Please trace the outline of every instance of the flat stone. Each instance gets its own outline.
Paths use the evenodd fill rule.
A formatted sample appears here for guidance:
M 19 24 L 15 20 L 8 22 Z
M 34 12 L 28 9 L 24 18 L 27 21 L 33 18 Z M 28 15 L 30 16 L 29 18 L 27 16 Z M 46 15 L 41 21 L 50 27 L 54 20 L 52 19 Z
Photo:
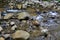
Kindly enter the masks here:
M 5 16 L 4 15 L 4 19 L 8 19 L 14 15 L 11 13 L 10 13 L 8 14 Z
M 17 30 L 16 32 L 12 34 L 12 37 L 13 39 L 18 38 L 22 38 L 27 39 L 31 36 L 30 35 L 28 32 L 21 30 Z
M 29 17 L 30 15 L 26 12 L 22 12 L 17 14 L 18 15 L 18 19 L 24 19 L 25 17 Z

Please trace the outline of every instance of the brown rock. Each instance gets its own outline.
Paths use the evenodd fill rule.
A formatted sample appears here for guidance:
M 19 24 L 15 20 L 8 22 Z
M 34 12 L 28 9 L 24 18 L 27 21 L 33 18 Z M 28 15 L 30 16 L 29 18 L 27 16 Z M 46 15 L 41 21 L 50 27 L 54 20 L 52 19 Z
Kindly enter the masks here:
M 16 32 L 12 34 L 12 37 L 13 39 L 18 38 L 22 38 L 27 39 L 31 36 L 30 35 L 28 32 L 21 30 L 17 30 Z
M 2 37 L 0 37 L 0 40 L 6 40 Z
M 16 18 L 20 19 L 24 19 L 26 17 L 30 17 L 30 15 L 26 12 L 22 12 L 17 14 L 19 16 Z

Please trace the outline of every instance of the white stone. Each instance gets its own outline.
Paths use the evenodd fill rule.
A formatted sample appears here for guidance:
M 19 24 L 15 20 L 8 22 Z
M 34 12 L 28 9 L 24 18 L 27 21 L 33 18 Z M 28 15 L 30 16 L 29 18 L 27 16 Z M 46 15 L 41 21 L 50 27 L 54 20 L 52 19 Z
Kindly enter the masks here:
M 40 21 L 44 18 L 40 15 L 36 17 L 36 20 Z
M 11 21 L 13 22 L 10 22 L 11 25 L 15 24 L 15 22 Z
M 58 14 L 55 12 L 50 12 L 50 15 L 55 16 Z
M 15 25 L 13 26 L 12 26 L 11 30 L 15 30 L 16 27 L 17 29 L 17 26 Z
M 41 28 L 41 32 L 44 33 L 48 32 L 48 29 L 47 28 L 39 27 Z

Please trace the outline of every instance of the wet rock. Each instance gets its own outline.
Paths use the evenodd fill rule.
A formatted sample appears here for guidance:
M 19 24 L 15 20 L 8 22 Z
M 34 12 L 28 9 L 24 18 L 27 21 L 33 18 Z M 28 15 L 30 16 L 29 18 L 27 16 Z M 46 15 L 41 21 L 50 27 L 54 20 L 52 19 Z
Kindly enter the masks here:
M 49 14 L 53 16 L 57 16 L 58 13 L 53 11 L 49 12 Z
M 39 14 L 36 18 L 36 20 L 41 21 L 43 20 L 43 17 L 40 15 Z
M 12 37 L 13 39 L 18 38 L 22 38 L 27 39 L 31 36 L 30 35 L 28 32 L 21 30 L 17 30 L 16 32 L 12 34 Z

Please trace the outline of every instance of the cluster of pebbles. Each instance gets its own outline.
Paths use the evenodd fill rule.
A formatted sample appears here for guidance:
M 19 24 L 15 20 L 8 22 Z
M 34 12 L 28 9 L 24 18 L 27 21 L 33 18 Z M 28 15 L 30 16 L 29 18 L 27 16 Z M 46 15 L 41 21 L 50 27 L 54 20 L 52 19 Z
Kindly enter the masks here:
M 29 13 L 26 12 L 18 13 L 18 16 L 17 17 L 18 19 L 14 18 L 12 15 L 12 18 L 8 19 L 8 20 L 0 20 L 1 21 L 1 24 L 0 24 L 0 32 L 1 34 L 0 33 L 1 37 L 6 38 L 4 40 L 6 39 L 7 40 L 7 38 L 9 38 L 8 40 L 13 40 L 17 38 L 22 38 L 26 40 L 57 40 L 59 36 L 59 34 L 58 34 L 60 30 L 59 30 L 59 24 L 60 24 L 59 20 L 60 21 L 60 18 L 59 17 L 60 17 L 60 14 L 58 12 L 55 11 L 43 12 L 42 13 L 41 12 L 37 12 L 37 15 L 36 16 L 32 16 Z M 7 19 L 8 17 L 5 17 L 9 15 L 5 15 L 4 18 Z M 9 16 L 10 17 L 10 16 Z M 54 33 L 53 33 L 54 32 Z M 57 35 L 57 36 L 56 36 Z M 2 38 L 1 38 L 2 39 Z
M 59 12 L 55 11 L 55 9 L 54 9 L 54 11 L 53 10 L 44 11 L 40 12 L 40 9 L 38 9 L 40 6 L 44 6 L 42 8 L 45 8 L 44 10 L 46 9 L 47 10 L 46 8 L 50 9 L 48 7 L 52 8 L 51 7 L 54 7 L 55 8 L 56 5 L 54 3 L 49 3 L 49 2 L 39 2 L 39 3 L 36 3 L 34 2 L 36 5 L 33 6 L 32 9 L 34 8 L 34 6 L 36 6 L 37 4 L 40 4 L 40 6 L 38 5 L 38 8 L 37 7 L 35 8 L 36 11 L 35 12 L 36 15 L 32 16 L 34 14 L 33 12 L 29 12 L 29 11 L 34 11 L 30 9 L 30 10 L 28 10 L 29 8 L 27 8 L 19 13 L 19 12 L 17 12 L 18 10 L 12 10 L 13 12 L 16 12 L 16 13 L 8 13 L 6 11 L 4 12 L 5 14 L 2 14 L 2 18 L 3 20 L 0 20 L 0 40 L 60 40 L 59 36 L 60 37 L 60 34 L 59 33 L 60 33 L 60 15 Z M 27 2 L 23 5 L 28 6 L 27 3 L 29 3 L 29 2 Z M 58 7 L 57 8 L 58 9 Z M 26 5 L 25 5 L 26 4 Z M 10 10 L 9 10 L 10 11 Z M 20 11 L 20 10 L 19 10 Z M 33 14 L 32 13 L 33 13 Z M 31 15 L 32 14 L 32 15 Z

